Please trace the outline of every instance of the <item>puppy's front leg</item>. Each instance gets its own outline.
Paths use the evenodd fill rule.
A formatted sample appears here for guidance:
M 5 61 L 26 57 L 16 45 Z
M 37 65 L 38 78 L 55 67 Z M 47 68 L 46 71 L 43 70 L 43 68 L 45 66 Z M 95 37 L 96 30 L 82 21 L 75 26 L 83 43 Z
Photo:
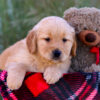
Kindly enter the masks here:
M 56 65 L 55 67 L 49 67 L 45 70 L 44 74 L 44 78 L 48 84 L 53 84 L 57 82 L 58 80 L 59 82 L 59 80 L 63 75 L 66 71 L 67 73 L 66 69 L 64 70 L 60 69 L 58 66 L 58 69 Z
M 8 74 L 7 78 L 7 82 L 8 88 L 11 88 L 9 89 L 14 90 L 20 88 L 24 79 L 26 71 L 25 66 L 24 64 L 16 63 L 11 63 L 6 66 Z

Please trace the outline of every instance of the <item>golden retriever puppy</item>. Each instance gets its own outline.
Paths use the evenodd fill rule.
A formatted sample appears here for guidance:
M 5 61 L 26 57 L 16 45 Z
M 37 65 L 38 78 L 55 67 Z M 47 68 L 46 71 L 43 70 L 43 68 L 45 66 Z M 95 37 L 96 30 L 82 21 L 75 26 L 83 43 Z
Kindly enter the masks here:
M 63 73 L 65 73 L 68 71 L 70 64 L 72 54 L 74 57 L 76 50 L 76 46 L 74 29 L 62 18 L 54 16 L 50 16 L 52 17 L 47 17 L 41 20 L 38 24 L 34 26 L 32 30 L 30 30 L 26 38 L 20 41 L 19 41 L 5 50 L 0 56 L 0 63 L 1 69 L 3 69 L 7 70 L 8 74 L 7 79 L 7 84 L 10 89 L 15 90 L 13 89 L 17 89 L 21 86 L 25 76 L 25 74 L 27 71 L 32 72 L 42 72 L 44 76 L 44 78 L 48 84 L 52 84 L 56 82 L 62 77 Z

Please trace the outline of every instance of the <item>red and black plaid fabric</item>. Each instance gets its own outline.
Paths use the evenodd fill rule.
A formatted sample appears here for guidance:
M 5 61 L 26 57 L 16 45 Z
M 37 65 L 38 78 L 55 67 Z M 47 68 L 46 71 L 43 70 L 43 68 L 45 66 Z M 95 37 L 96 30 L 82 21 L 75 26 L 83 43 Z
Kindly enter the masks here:
M 29 73 L 27 74 L 23 83 L 22 87 L 18 90 L 10 91 L 12 90 L 8 89 L 6 81 L 7 74 L 6 71 L 2 71 L 1 73 L 0 71 L 0 92 L 4 100 L 100 100 L 100 72 L 92 73 L 84 73 L 80 72 L 67 74 L 62 77 L 57 83 L 52 85 L 48 85 L 43 78 L 42 74 L 40 73 Z

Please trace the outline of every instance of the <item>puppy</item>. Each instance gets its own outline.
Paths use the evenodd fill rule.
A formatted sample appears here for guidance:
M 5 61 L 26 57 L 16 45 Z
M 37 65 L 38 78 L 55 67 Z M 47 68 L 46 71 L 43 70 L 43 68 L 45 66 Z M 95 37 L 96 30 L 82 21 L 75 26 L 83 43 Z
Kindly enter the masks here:
M 56 82 L 62 77 L 63 73 L 66 73 L 68 70 L 69 69 L 71 56 L 75 56 L 76 52 L 76 45 L 74 29 L 63 19 L 59 17 L 53 16 L 49 17 L 47 17 L 41 20 L 38 24 L 34 26 L 32 30 L 30 30 L 26 38 L 22 40 L 19 41 L 5 50 L 0 56 L 0 63 L 1 69 L 7 70 L 8 74 L 7 79 L 7 84 L 9 88 L 13 90 L 16 89 L 20 88 L 20 86 L 21 86 L 25 76 L 25 74 L 27 71 L 32 72 L 42 72 L 44 76 L 44 78 L 48 84 L 52 84 Z

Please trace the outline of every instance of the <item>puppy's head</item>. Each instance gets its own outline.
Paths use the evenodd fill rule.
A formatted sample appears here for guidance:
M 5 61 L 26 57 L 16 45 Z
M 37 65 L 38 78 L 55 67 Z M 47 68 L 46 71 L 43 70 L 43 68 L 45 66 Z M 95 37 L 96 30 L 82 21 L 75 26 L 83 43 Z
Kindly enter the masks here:
M 47 17 L 41 20 L 29 33 L 26 39 L 28 48 L 30 53 L 32 53 L 32 54 L 37 52 L 38 53 L 44 58 L 49 60 L 56 61 L 65 61 L 70 55 L 75 56 L 76 52 L 76 45 L 74 29 L 63 19 L 59 17 L 53 16 L 49 17 Z

